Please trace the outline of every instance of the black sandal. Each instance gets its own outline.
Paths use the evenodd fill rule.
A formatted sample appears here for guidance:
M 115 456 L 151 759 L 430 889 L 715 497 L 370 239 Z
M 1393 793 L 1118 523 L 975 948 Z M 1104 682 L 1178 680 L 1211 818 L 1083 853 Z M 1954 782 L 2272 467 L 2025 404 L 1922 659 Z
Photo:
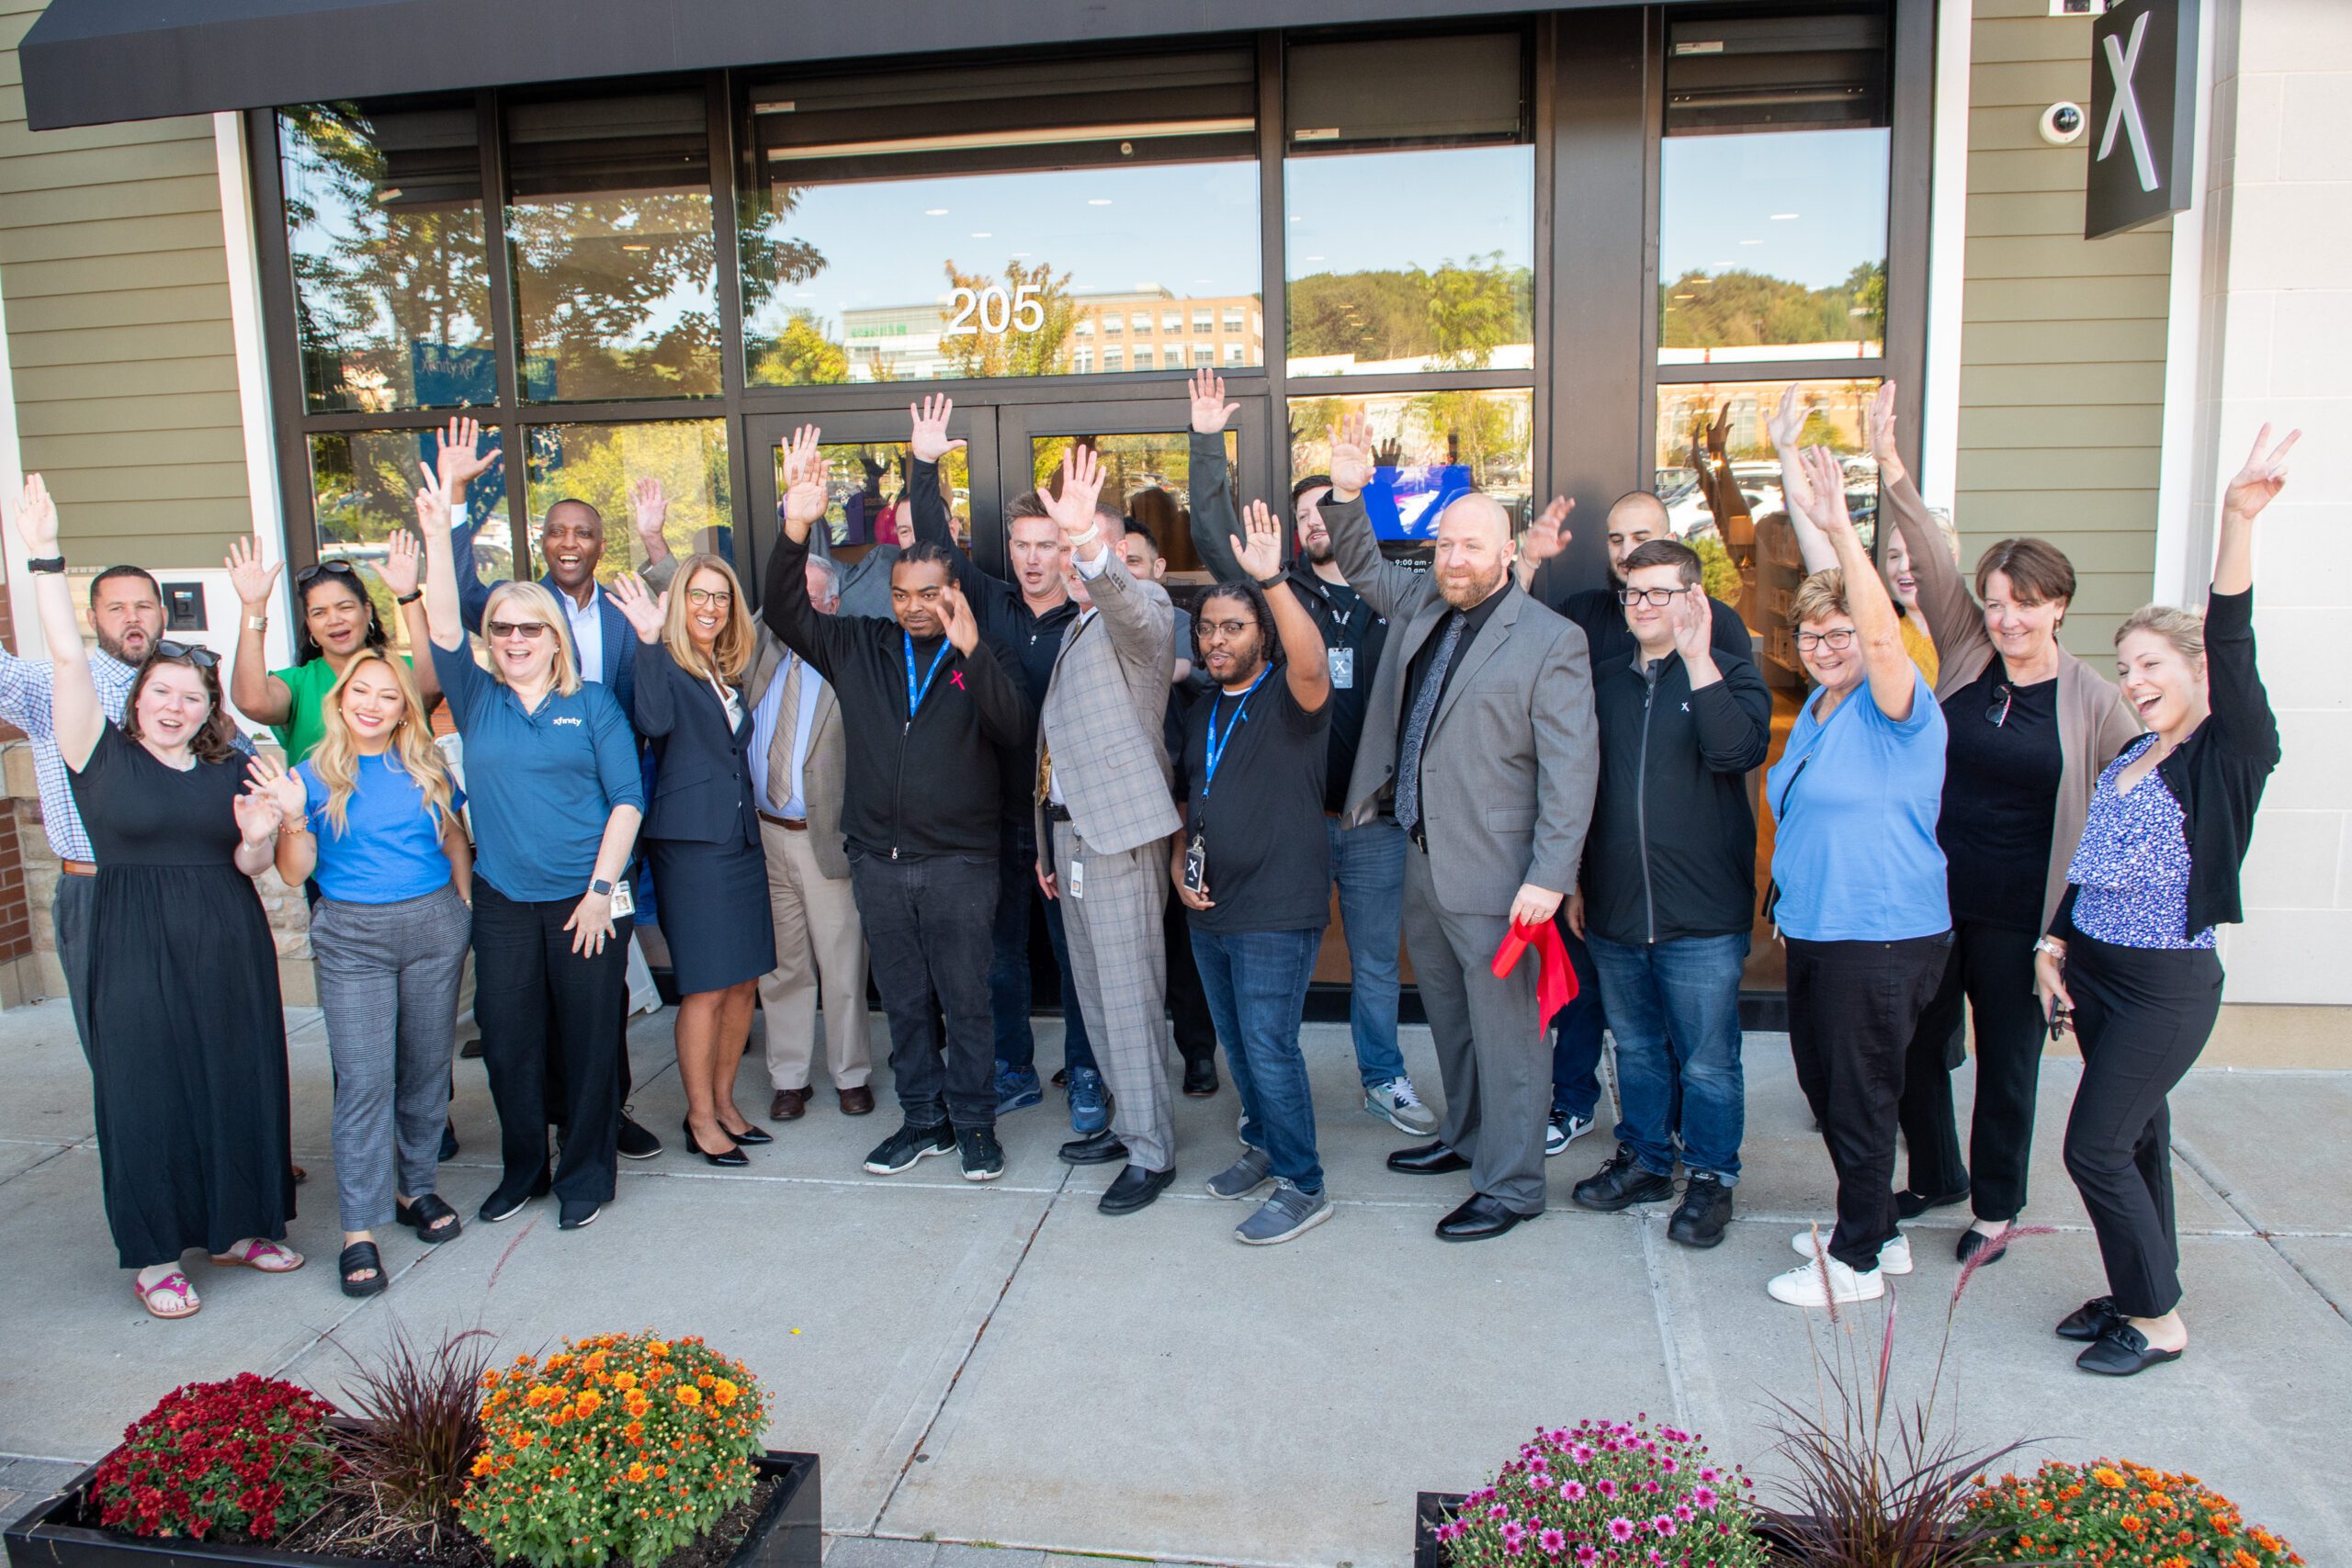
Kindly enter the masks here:
M 343 1293 L 353 1298 L 368 1297 L 380 1292 L 386 1288 L 388 1281 L 378 1247 L 371 1242 L 361 1242 L 346 1247 L 339 1256 L 338 1266 Z M 371 1269 L 373 1274 L 362 1274 Z
M 435 1245 L 456 1237 L 462 1231 L 458 1213 L 437 1195 L 427 1193 L 406 1204 L 396 1204 L 396 1222 L 413 1228 L 421 1240 L 429 1245 Z

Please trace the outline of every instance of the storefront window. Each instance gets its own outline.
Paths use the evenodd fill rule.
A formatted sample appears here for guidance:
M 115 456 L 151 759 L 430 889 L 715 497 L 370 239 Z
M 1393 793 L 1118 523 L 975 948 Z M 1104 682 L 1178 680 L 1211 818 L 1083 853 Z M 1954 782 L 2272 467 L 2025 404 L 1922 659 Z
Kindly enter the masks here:
M 510 197 L 506 216 L 521 355 L 522 396 L 532 402 L 592 401 L 719 395 L 723 389 L 705 102 L 699 91 L 607 98 L 517 102 L 507 107 Z
M 645 552 L 638 540 L 629 489 L 641 478 L 660 480 L 667 502 L 663 541 L 676 558 L 702 550 L 740 561 L 734 540 L 725 423 L 715 420 L 537 426 L 529 429 L 526 502 L 532 525 L 533 575 L 546 570 L 537 557 L 537 529 L 550 506 L 563 500 L 582 501 L 596 508 L 605 525 L 605 547 L 597 576 L 605 581 L 642 563 Z
M 479 141 L 470 100 L 458 103 L 319 104 L 283 109 L 278 116 L 279 150 L 305 408 L 311 412 L 366 412 L 492 402 L 497 393 L 491 333 Z
M 1100 500 L 1143 522 L 1151 532 L 1171 573 L 1208 580 L 1191 538 L 1192 482 L 1189 438 L 1185 434 L 1147 433 L 1032 437 L 1032 481 L 1046 487 L 1055 483 L 1065 454 L 1077 442 L 1094 448 L 1105 477 Z M 1238 470 L 1238 437 L 1229 430 L 1224 436 L 1228 480 Z
M 1433 537 L 1438 515 L 1453 498 L 1475 490 L 1493 495 L 1511 513 L 1516 526 L 1527 524 L 1532 483 L 1532 393 L 1525 389 L 1303 397 L 1289 400 L 1292 480 L 1329 468 L 1330 428 L 1346 413 L 1363 412 L 1374 445 L 1375 476 L 1364 497 L 1376 532 L 1392 551 L 1427 546 Z
M 412 652 L 403 619 L 377 571 L 394 533 L 414 531 L 414 493 L 439 448 L 436 436 L 427 430 L 317 434 L 309 438 L 311 493 L 320 561 L 341 560 L 357 567 L 396 648 Z M 485 581 L 510 577 L 513 564 L 501 465 L 473 482 L 467 497 L 467 515 L 489 520 L 475 535 L 476 565 Z M 502 444 L 498 432 L 486 429 L 483 440 L 493 448 Z
M 826 529 L 832 555 L 844 563 L 855 561 L 874 544 L 898 544 L 902 513 L 910 541 L 912 520 L 908 509 L 911 453 L 908 442 L 823 444 L 828 497 Z M 953 447 L 936 468 L 945 491 L 952 525 L 959 537 L 968 541 L 970 513 L 969 472 L 967 448 Z M 780 445 L 772 451 L 779 497 L 787 487 L 784 468 L 786 449 Z

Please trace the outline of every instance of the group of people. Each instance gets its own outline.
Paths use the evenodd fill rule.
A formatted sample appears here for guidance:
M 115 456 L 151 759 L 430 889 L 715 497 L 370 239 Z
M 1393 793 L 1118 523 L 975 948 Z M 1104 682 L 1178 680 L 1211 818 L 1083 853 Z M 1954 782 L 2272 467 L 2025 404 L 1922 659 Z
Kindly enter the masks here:
M 1385 557 L 1363 506 L 1375 459 L 1362 415 L 1331 430 L 1329 469 L 1294 487 L 1289 517 L 1228 499 L 1222 381 L 1205 370 L 1191 385 L 1193 542 L 1216 581 L 1187 615 L 1169 599 L 1161 543 L 1111 500 L 1088 446 L 1009 509 L 1010 581 L 979 570 L 956 539 L 943 483 L 950 400 L 916 405 L 881 614 L 850 613 L 841 570 L 811 540 L 829 506 L 819 431 L 795 433 L 757 614 L 723 556 L 672 557 L 658 484 L 631 491 L 643 570 L 600 581 L 605 521 L 576 500 L 548 509 L 544 581 L 479 581 L 464 491 L 497 458 L 456 420 L 379 572 L 426 663 L 398 659 L 366 588 L 339 562 L 298 574 L 298 664 L 270 672 L 263 652 L 274 573 L 241 546 L 229 567 L 248 611 L 226 697 L 282 744 L 284 765 L 240 750 L 213 654 L 164 639 L 153 578 L 116 567 L 91 586 L 96 653 L 83 648 L 39 477 L 17 511 L 54 662 L 0 664 L 0 712 L 34 739 L 51 836 L 67 862 L 56 919 L 96 1091 L 108 1219 L 142 1303 L 159 1317 L 198 1310 L 183 1255 L 287 1272 L 294 1187 L 274 947 L 248 879 L 267 869 L 307 887 L 331 1052 L 344 1290 L 384 1288 L 374 1230 L 397 1223 L 438 1244 L 463 1223 L 438 1193 L 465 954 L 501 1133 L 501 1176 L 477 1217 L 497 1223 L 552 1191 L 565 1230 L 592 1224 L 615 1195 L 616 1157 L 661 1149 L 627 1114 L 626 948 L 637 904 L 652 899 L 673 964 L 686 1148 L 718 1166 L 774 1139 L 733 1101 L 755 1006 L 764 1010 L 773 1123 L 808 1114 L 819 1034 L 841 1111 L 870 1112 L 867 973 L 887 1015 L 900 1124 L 864 1161 L 877 1175 L 951 1154 L 974 1183 L 1003 1173 L 998 1120 L 1044 1099 L 1028 1019 L 1029 927 L 1040 911 L 1063 976 L 1069 1164 L 1119 1165 L 1100 1209 L 1134 1213 L 1176 1179 L 1173 1094 L 1216 1094 L 1217 1042 L 1240 1103 L 1237 1144 L 1204 1189 L 1257 1204 L 1234 1231 L 1248 1245 L 1285 1243 L 1332 1217 L 1299 1027 L 1335 895 L 1351 963 L 1351 1029 L 1366 1111 L 1424 1140 L 1387 1157 L 1399 1173 L 1468 1178 L 1438 1237 L 1490 1239 L 1544 1212 L 1546 1159 L 1591 1125 L 1604 1013 L 1620 1085 L 1615 1152 L 1571 1194 L 1591 1210 L 1672 1201 L 1671 1239 L 1712 1247 L 1732 1219 L 1746 1108 L 1737 996 L 1757 908 L 1754 788 L 1773 724 L 1747 632 L 1646 492 L 1608 513 L 1609 588 L 1544 595 L 1531 573 L 1568 544 L 1565 500 L 1518 536 L 1507 507 L 1476 491 L 1446 505 L 1426 570 Z M 2129 1374 L 2182 1351 L 2164 1097 L 2201 1049 L 2220 999 L 2212 927 L 2238 918 L 2237 870 L 2278 741 L 2252 662 L 2250 536 L 2294 442 L 2261 439 L 2226 494 L 2209 611 L 2143 610 L 2117 637 L 2120 691 L 2062 647 L 2073 569 L 2046 541 L 2002 540 L 1965 583 L 1896 452 L 1891 385 L 1871 409 L 1869 437 L 1922 637 L 1854 528 L 1838 459 L 1799 446 L 1793 399 L 1772 420 L 1789 517 L 1810 569 L 1789 615 L 1811 690 L 1762 788 L 1776 828 L 1766 912 L 1786 946 L 1792 1053 L 1838 1179 L 1836 1217 L 1770 1292 L 1800 1306 L 1870 1299 L 1913 1265 L 1900 1221 L 1968 1201 L 1959 1258 L 1996 1260 L 2021 1215 L 2041 1049 L 2071 1026 L 2086 1062 L 2065 1145 L 2106 1259 L 2110 1290 L 2061 1323 L 2088 1371 Z M 1437 1048 L 1443 1115 L 1421 1103 L 1396 1045 L 1400 937 Z M 1964 1153 L 1950 1088 L 1967 1015 L 1980 1065 Z M 1585 982 L 1553 1032 L 1544 953 Z M 199 973 L 215 1007 L 178 1002 Z M 435 743 L 436 699 L 460 744 Z

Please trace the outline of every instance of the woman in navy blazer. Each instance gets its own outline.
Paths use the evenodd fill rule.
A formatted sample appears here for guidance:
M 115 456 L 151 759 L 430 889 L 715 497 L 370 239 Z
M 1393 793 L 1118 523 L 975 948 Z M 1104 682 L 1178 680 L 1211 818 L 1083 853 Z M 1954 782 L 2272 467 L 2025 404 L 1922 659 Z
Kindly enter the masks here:
M 756 650 L 755 631 L 738 581 L 729 564 L 713 554 L 688 558 L 658 601 L 636 575 L 623 575 L 607 592 L 637 634 L 633 711 L 638 728 L 654 749 L 657 767 L 642 835 L 657 885 L 664 890 L 658 915 L 681 996 L 674 1041 L 689 1107 L 684 1133 L 693 1149 L 714 1166 L 748 1164 L 739 1145 L 772 1142 L 734 1106 L 731 1089 L 747 1042 L 758 980 L 775 964 L 768 886 L 748 757 L 754 718 L 741 687 Z

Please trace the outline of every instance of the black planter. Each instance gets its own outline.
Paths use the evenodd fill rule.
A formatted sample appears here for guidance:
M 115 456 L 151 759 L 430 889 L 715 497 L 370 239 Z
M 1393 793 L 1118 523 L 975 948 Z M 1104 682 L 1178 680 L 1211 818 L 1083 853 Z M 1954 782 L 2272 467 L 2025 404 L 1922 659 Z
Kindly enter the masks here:
M 384 1560 L 280 1550 L 258 1543 L 224 1543 L 181 1538 L 141 1538 L 70 1522 L 98 1467 L 93 1465 L 60 1493 L 31 1509 L 5 1529 L 8 1568 L 228 1568 L 232 1563 L 257 1568 L 398 1568 Z M 822 1551 L 820 1459 L 818 1455 L 768 1451 L 753 1461 L 762 1479 L 780 1477 L 783 1483 L 770 1498 L 730 1558 L 727 1568 L 819 1568 Z
M 1447 1568 L 1444 1552 L 1434 1532 L 1463 1502 L 1464 1494 L 1421 1492 L 1417 1495 L 1413 1550 L 1413 1568 Z M 1801 1562 L 1793 1544 L 1767 1520 L 1758 1520 L 1755 1528 L 1775 1561 L 1795 1564 Z

